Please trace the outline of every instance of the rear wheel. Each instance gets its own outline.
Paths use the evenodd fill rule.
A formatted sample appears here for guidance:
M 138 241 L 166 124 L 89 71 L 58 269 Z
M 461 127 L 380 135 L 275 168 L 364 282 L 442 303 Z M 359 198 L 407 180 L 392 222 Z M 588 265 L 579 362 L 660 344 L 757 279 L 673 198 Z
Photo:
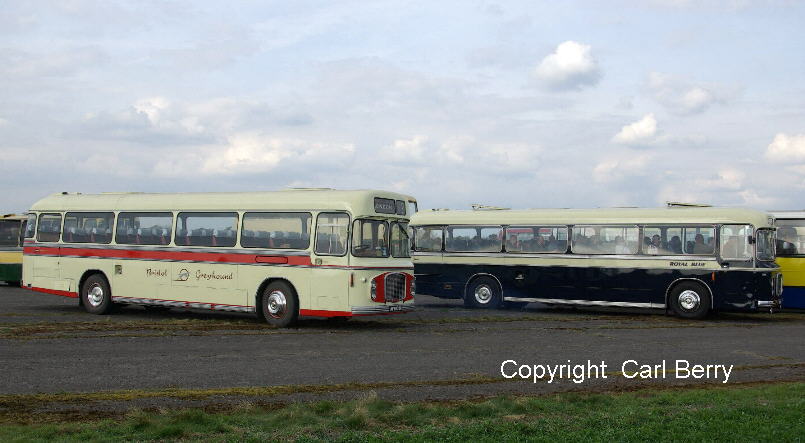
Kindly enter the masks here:
M 502 300 L 501 293 L 501 289 L 497 281 L 489 277 L 481 277 L 472 281 L 467 290 L 464 301 L 466 306 L 476 308 L 483 308 L 492 309 L 500 307 Z
M 292 325 L 297 321 L 299 313 L 297 295 L 291 286 L 279 280 L 268 285 L 263 292 L 261 299 L 261 303 L 262 315 L 268 323 L 278 327 L 287 327 Z
M 113 309 L 113 304 L 111 298 L 111 290 L 105 277 L 101 274 L 96 273 L 88 277 L 84 282 L 81 289 L 81 298 L 82 304 L 87 312 L 100 315 L 109 313 Z
M 673 312 L 679 317 L 691 319 L 701 319 L 707 316 L 710 310 L 711 302 L 711 298 L 708 290 L 699 283 L 691 282 L 683 282 L 674 287 L 669 296 L 669 304 Z

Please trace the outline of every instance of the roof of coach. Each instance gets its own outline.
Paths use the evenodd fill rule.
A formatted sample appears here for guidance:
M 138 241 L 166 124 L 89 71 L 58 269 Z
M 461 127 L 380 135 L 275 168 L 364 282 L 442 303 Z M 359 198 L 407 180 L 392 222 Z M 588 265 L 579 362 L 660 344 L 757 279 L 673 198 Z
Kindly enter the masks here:
M 53 194 L 38 201 L 32 205 L 31 211 L 158 211 L 181 210 L 206 210 L 210 211 L 235 210 L 347 210 L 355 214 L 375 214 L 374 197 L 397 200 L 416 201 L 410 196 L 392 192 L 377 190 L 290 189 L 278 191 L 199 193 L 111 193 L 93 194 L 65 193 Z
M 756 210 L 743 208 L 687 207 L 672 207 L 668 208 L 608 208 L 582 209 L 476 210 L 442 210 L 420 211 L 411 218 L 411 225 L 489 224 L 496 225 L 607 224 L 751 224 L 757 227 L 772 225 L 773 218 L 771 214 Z

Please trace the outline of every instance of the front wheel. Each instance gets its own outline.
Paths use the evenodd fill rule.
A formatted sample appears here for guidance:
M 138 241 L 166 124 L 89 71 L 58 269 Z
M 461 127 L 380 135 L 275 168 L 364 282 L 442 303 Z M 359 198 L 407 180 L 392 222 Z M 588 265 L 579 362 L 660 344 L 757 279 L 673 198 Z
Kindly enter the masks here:
M 81 300 L 84 307 L 87 312 L 100 315 L 109 313 L 113 309 L 113 304 L 111 298 L 111 290 L 107 281 L 103 275 L 97 273 L 88 277 L 83 283 L 81 291 Z
M 676 286 L 671 292 L 669 296 L 669 303 L 672 310 L 679 317 L 690 319 L 702 319 L 709 313 L 711 304 L 711 298 L 707 289 L 700 284 L 692 282 L 683 282 Z
M 292 325 L 297 321 L 299 312 L 297 295 L 293 289 L 286 283 L 279 280 L 268 285 L 263 292 L 261 300 L 262 315 L 269 324 L 279 327 L 287 327 Z
M 483 308 L 492 309 L 500 307 L 502 300 L 501 289 L 497 281 L 489 277 L 481 277 L 474 280 L 469 286 L 465 295 L 464 302 L 466 306 L 476 308 Z

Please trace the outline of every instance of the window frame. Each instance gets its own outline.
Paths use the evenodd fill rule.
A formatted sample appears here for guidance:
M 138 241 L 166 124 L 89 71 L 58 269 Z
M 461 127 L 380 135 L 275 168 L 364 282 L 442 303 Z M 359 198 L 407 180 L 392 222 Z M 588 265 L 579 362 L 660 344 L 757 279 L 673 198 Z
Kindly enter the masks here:
M 359 218 L 357 217 L 352 220 L 351 225 L 352 228 L 350 234 L 350 256 L 358 258 L 387 258 L 391 257 L 390 239 L 391 231 L 391 224 L 389 220 L 366 217 Z M 354 242 L 352 240 L 356 232 L 356 224 L 360 222 L 361 235 L 362 234 L 363 226 L 363 221 L 378 222 L 384 223 L 385 233 L 384 239 L 386 243 L 386 254 L 382 256 L 371 256 L 355 255 L 353 250 L 354 246 Z
M 58 243 L 61 239 L 63 228 L 64 217 L 62 213 L 54 212 L 43 212 L 38 214 L 37 218 L 36 235 L 35 237 L 37 242 L 50 243 Z M 46 216 L 52 216 L 54 215 L 60 217 L 58 236 L 57 240 L 53 241 L 44 241 L 39 239 L 40 233 L 41 223 L 41 219 Z
M 569 239 L 570 254 L 585 256 L 627 256 L 629 257 L 641 255 L 641 240 L 640 235 L 642 231 L 641 225 L 637 224 L 633 225 L 629 224 L 581 224 L 569 226 L 571 229 Z M 628 254 L 620 253 L 583 253 L 575 251 L 575 233 L 577 228 L 589 228 L 587 227 L 614 228 L 635 228 L 637 231 L 637 248 L 636 252 Z
M 63 216 L 61 237 L 62 243 L 71 244 L 110 244 L 114 241 L 116 241 L 116 237 L 115 232 L 116 232 L 117 220 L 115 212 L 111 211 L 101 211 L 97 212 L 87 211 L 72 211 L 68 212 L 66 210 Z M 110 238 L 108 242 L 90 242 L 92 241 L 81 242 L 71 241 L 69 242 L 65 240 L 64 231 L 64 226 L 68 217 L 68 214 L 77 218 L 82 214 L 111 214 Z
M 173 244 L 176 244 L 174 240 L 175 234 L 175 227 L 178 221 L 178 215 L 171 211 L 127 211 L 119 211 L 116 215 L 114 233 L 114 240 L 115 244 L 123 245 L 142 246 L 169 246 Z M 118 228 L 120 217 L 124 214 L 169 214 L 171 218 L 170 227 L 171 231 L 168 237 L 168 243 L 164 245 L 151 243 L 147 244 L 141 244 L 126 242 L 120 242 L 118 239 Z M 159 217 L 157 216 L 151 215 L 151 217 Z
M 444 225 L 443 232 L 443 251 L 449 253 L 474 253 L 478 254 L 501 253 L 504 251 L 504 247 L 503 234 L 505 234 L 505 225 L 483 224 L 473 224 L 471 225 Z M 469 251 L 447 250 L 447 236 L 446 234 L 450 228 L 460 228 L 471 229 L 478 228 L 482 229 L 487 228 L 500 228 L 498 239 L 499 241 L 498 249 L 493 251 Z M 484 240 L 482 236 L 480 240 Z
M 306 211 L 243 211 L 240 217 L 240 233 L 237 235 L 238 241 L 237 245 L 242 248 L 253 249 L 261 249 L 297 251 L 306 251 L 311 249 L 311 245 L 315 250 L 315 244 L 311 240 L 313 233 L 312 231 L 315 226 L 313 224 L 313 213 Z M 309 224 L 308 229 L 308 245 L 304 248 L 286 248 L 276 247 L 264 248 L 257 246 L 243 246 L 243 232 L 245 232 L 245 223 L 247 214 L 292 214 L 307 215 Z
M 570 243 L 570 225 L 523 225 L 520 224 L 516 225 L 504 225 L 504 239 L 503 246 L 505 253 L 518 254 L 567 254 Z M 541 252 L 525 251 L 509 251 L 507 247 L 508 229 L 510 228 L 564 228 L 567 237 L 565 250 L 558 252 L 549 252 L 545 251 Z
M 741 262 L 745 263 L 754 261 L 756 256 L 755 233 L 754 225 L 747 223 L 745 224 L 731 223 L 720 224 L 718 228 L 717 248 L 718 256 L 723 262 Z M 752 249 L 747 257 L 726 257 L 722 255 L 722 228 L 732 226 L 737 226 L 749 229 L 750 233 L 747 240 L 748 243 Z
M 351 234 L 352 218 L 351 214 L 345 211 L 324 211 L 316 214 L 315 233 L 315 238 L 312 253 L 318 256 L 337 257 L 345 257 L 351 252 Z M 333 254 L 319 253 L 317 248 L 318 244 L 319 228 L 319 219 L 322 215 L 326 215 L 328 214 L 347 215 L 347 231 L 346 235 L 347 239 L 344 253 L 339 255 Z
M 413 252 L 434 253 L 442 253 L 446 252 L 445 249 L 446 237 L 445 233 L 446 225 L 420 225 L 413 227 L 413 234 L 412 239 L 414 247 L 412 250 Z M 440 246 L 439 250 L 420 250 L 418 243 L 416 239 L 416 230 L 421 229 L 434 229 L 438 227 L 441 231 Z
M 174 218 L 174 226 L 171 238 L 174 245 L 180 247 L 207 248 L 236 248 L 238 245 L 239 234 L 238 229 L 240 219 L 240 215 L 238 211 L 176 211 Z M 178 232 L 178 224 L 181 218 L 182 214 L 225 214 L 229 215 L 234 214 L 236 221 L 234 225 L 235 227 L 235 241 L 233 245 L 224 246 L 214 245 L 191 245 L 179 244 L 176 240 Z

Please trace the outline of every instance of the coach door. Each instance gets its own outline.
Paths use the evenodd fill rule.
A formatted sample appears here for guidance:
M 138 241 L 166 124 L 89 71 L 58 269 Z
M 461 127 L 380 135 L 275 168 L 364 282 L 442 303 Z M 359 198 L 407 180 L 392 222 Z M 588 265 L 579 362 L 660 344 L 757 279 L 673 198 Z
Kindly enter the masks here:
M 348 245 L 350 218 L 347 213 L 321 213 L 317 215 L 313 263 L 314 267 L 311 280 L 310 307 L 315 310 L 344 311 L 349 309 L 348 297 L 349 281 L 349 266 Z
M 59 262 L 60 261 L 59 254 L 60 248 L 58 243 L 60 236 L 62 225 L 62 218 L 61 214 L 55 213 L 44 213 L 39 215 L 37 234 L 36 236 L 37 242 L 33 247 L 34 258 L 32 268 L 33 278 L 32 285 L 36 287 L 41 287 L 51 289 L 55 289 L 70 290 L 70 288 L 56 288 L 55 286 L 60 277 Z

